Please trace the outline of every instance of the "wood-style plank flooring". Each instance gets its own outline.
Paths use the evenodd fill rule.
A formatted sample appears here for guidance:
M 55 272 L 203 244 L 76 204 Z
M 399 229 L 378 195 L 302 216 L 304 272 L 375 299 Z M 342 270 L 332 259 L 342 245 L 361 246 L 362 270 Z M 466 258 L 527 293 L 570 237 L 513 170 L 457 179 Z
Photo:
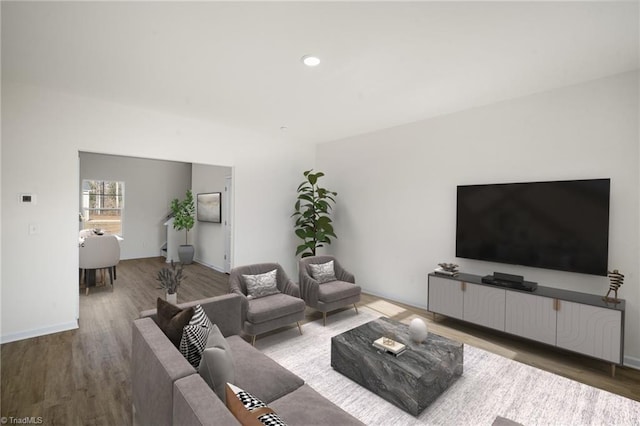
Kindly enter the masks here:
M 165 266 L 163 258 L 120 261 L 113 293 L 110 286 L 92 288 L 88 297 L 80 288 L 80 329 L 1 345 L 1 398 L 0 415 L 6 418 L 42 417 L 43 423 L 49 425 L 130 425 L 132 420 L 130 370 L 131 322 L 143 310 L 155 308 L 156 297 L 164 297 L 155 278 L 159 269 Z M 608 364 L 465 324 L 457 321 L 439 317 L 433 322 L 432 315 L 423 310 L 364 294 L 360 303 L 389 317 L 406 322 L 417 316 L 425 318 L 431 331 L 534 366 L 640 401 L 640 371 L 628 368 L 618 368 L 615 379 L 610 377 Z M 186 278 L 179 291 L 178 303 L 228 293 L 228 276 L 197 264 L 184 266 Z M 322 320 L 319 313 L 308 308 L 306 321 Z

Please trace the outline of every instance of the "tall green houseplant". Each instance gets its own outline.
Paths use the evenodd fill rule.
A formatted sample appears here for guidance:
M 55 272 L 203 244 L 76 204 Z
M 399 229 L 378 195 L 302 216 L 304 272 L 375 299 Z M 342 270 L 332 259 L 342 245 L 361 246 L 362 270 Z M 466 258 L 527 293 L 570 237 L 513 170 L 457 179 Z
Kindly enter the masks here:
M 176 198 L 171 203 L 171 209 L 173 216 L 173 228 L 179 231 L 185 229 L 185 244 L 180 246 L 178 249 L 178 253 L 181 263 L 186 264 L 192 263 L 194 254 L 194 247 L 188 244 L 188 231 L 193 228 L 195 222 L 194 218 L 195 214 L 195 208 L 192 191 L 187 189 L 185 199 L 181 201 Z
M 332 221 L 329 215 L 333 205 L 335 205 L 335 199 L 337 192 L 330 191 L 318 185 L 318 179 L 325 175 L 322 172 L 312 173 L 313 170 L 304 171 L 304 177 L 307 179 L 299 185 L 297 191 L 298 195 L 295 205 L 295 211 L 291 216 L 296 218 L 295 227 L 295 234 L 304 242 L 297 247 L 296 254 L 302 257 L 315 256 L 317 247 L 318 248 L 331 243 L 331 237 L 336 238 L 332 224 Z

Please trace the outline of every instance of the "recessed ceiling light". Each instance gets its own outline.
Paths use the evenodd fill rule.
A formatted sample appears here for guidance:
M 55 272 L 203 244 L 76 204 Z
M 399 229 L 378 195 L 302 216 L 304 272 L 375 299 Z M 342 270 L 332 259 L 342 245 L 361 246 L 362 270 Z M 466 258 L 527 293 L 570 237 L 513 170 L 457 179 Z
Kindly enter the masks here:
M 321 60 L 317 57 L 310 55 L 306 55 L 301 58 L 301 59 L 303 63 L 307 66 L 312 67 L 319 65 L 320 61 Z

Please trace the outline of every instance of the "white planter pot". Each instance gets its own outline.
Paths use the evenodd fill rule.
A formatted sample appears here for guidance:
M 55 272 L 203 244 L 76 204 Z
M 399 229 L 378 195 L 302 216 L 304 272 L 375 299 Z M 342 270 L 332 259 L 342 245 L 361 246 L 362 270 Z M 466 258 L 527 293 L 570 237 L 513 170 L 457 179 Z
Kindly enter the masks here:
M 173 294 L 166 293 L 166 301 L 172 304 L 176 305 L 177 303 L 177 293 L 173 293 Z
M 190 245 L 180 245 L 178 248 L 178 254 L 180 261 L 183 265 L 187 265 L 192 263 L 193 262 L 194 254 L 194 246 Z

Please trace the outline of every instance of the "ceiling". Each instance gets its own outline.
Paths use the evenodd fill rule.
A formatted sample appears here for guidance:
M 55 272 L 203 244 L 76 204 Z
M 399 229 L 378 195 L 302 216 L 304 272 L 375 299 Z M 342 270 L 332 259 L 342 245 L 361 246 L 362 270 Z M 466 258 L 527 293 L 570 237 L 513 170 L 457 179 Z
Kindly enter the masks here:
M 639 63 L 639 2 L 346 2 L 43 2 L 2 2 L 2 80 L 36 85 L 253 130 L 271 137 L 311 143 L 334 140 L 636 69 Z M 308 68 L 299 61 L 304 54 L 316 54 L 322 61 L 318 67 Z

